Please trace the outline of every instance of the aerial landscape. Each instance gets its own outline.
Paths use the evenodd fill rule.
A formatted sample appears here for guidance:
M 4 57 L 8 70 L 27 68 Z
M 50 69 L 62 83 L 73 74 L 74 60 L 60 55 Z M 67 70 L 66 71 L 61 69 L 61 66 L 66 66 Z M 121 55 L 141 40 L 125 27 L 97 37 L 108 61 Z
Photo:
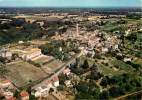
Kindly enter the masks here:
M 142 0 L 0 0 L 0 100 L 142 100 L 142 15 Z

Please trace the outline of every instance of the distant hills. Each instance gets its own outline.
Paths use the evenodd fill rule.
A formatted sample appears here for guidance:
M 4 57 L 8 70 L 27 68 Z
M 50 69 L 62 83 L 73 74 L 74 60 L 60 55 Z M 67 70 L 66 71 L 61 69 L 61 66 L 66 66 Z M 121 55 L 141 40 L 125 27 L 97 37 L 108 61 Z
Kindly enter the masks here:
M 67 13 L 76 12 L 93 12 L 98 13 L 102 12 L 100 13 L 107 12 L 115 12 L 120 13 L 121 11 L 121 13 L 136 12 L 141 12 L 142 10 L 140 7 L 131 7 L 127 8 L 129 7 L 124 8 L 123 6 L 123 8 L 109 7 L 105 8 L 105 7 L 94 8 L 90 8 L 76 7 L 25 7 L 27 8 L 23 7 L 17 7 L 19 8 L 13 7 L 0 7 L 0 13 L 12 13 L 12 14 L 16 13 L 14 14 L 19 13 L 41 13 L 56 12 L 69 12 Z

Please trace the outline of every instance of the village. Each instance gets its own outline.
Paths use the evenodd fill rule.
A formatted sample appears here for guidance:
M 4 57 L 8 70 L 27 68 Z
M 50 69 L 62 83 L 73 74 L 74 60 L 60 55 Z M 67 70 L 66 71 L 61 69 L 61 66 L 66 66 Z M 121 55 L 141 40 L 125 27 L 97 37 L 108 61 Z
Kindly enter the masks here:
M 82 15 L 62 13 L 43 13 L 39 14 L 29 15 L 20 14 L 13 17 L 13 20 L 9 19 L 1 19 L 1 25 L 9 25 L 13 22 L 15 26 L 11 26 L 17 31 L 10 30 L 17 35 L 18 39 L 17 38 L 11 43 L 3 40 L 5 44 L 0 47 L 0 99 L 5 100 L 58 100 L 93 99 L 108 99 L 117 97 L 123 95 L 130 92 L 134 90 L 140 90 L 142 80 L 141 75 L 142 62 L 141 55 L 141 27 L 138 25 L 140 20 L 128 20 L 125 15 L 109 15 L 111 16 L 103 15 L 91 15 L 91 14 L 87 17 L 82 17 Z M 3 29 L 2 32 L 8 33 L 9 28 L 7 29 Z M 23 31 L 28 33 L 24 33 L 25 37 L 20 37 Z M 112 91 L 117 89 L 116 93 Z M 126 89 L 122 91 L 122 87 Z M 129 77 L 129 80 L 124 80 Z M 71 25 L 65 23 L 72 23 Z M 136 76 L 132 78 L 131 76 Z

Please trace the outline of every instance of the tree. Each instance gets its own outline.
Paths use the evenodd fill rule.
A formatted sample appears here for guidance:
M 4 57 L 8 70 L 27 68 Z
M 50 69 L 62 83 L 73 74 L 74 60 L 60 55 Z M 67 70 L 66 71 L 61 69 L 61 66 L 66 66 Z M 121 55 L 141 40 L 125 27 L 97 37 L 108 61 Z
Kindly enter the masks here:
M 141 18 L 141 14 L 131 13 L 127 14 L 126 17 L 130 19 L 134 19 L 139 20 Z
M 63 59 L 64 61 L 68 61 L 70 57 L 71 56 L 67 53 L 64 53 L 64 58 Z
M 100 97 L 99 95 L 100 100 L 108 100 L 109 98 L 109 92 L 107 91 L 103 91 L 100 95 Z
M 32 89 L 32 88 L 33 87 L 29 86 L 28 86 L 27 91 L 31 96 Z
M 62 85 L 61 85 L 57 87 L 58 92 L 59 91 L 63 91 L 64 90 L 64 86 Z
M 38 27 L 40 26 L 34 23 L 34 24 L 27 23 L 23 23 L 22 27 L 23 26 L 24 27 L 18 28 L 14 27 L 18 25 L 14 25 L 10 23 L 9 23 L 5 25 L 0 25 L 0 30 L 1 28 L 0 35 L 0 44 L 5 44 L 13 42 L 23 41 L 27 41 L 28 40 L 41 38 L 43 36 L 42 32 L 41 27 Z M 6 31 L 3 31 L 3 29 L 6 29 Z M 19 21 L 18 22 L 19 24 Z M 21 22 L 20 23 L 21 25 Z
M 6 58 L 0 57 L 0 63 L 1 63 L 5 64 L 6 60 Z
M 80 63 L 80 59 L 78 58 L 77 57 L 74 65 L 75 68 L 79 68 Z
M 87 58 L 84 62 L 84 65 L 83 63 L 82 68 L 86 69 L 89 68 L 89 64 Z
M 103 78 L 100 84 L 100 85 L 105 87 L 109 84 L 108 83 L 109 78 L 107 76 Z
M 96 71 L 97 73 L 99 70 L 96 64 L 94 63 L 91 68 L 91 69 Z
M 100 92 L 99 88 L 96 88 L 93 95 L 95 99 L 98 99 L 100 94 Z
M 89 87 L 88 85 L 80 82 L 76 87 L 78 91 L 84 93 L 88 93 Z
M 12 55 L 12 60 L 14 60 L 20 56 L 16 53 L 15 53 L 13 54 Z
M 66 75 L 62 74 L 59 76 L 59 80 L 60 84 L 64 85 L 65 80 L 67 80 L 67 79 Z
M 14 97 L 18 97 L 19 95 L 19 91 L 16 90 L 14 93 Z
M 132 33 L 128 36 L 125 38 L 127 39 L 133 43 L 135 43 L 137 39 L 137 36 L 135 32 Z
M 124 89 L 121 88 L 116 86 L 113 86 L 113 87 L 109 89 L 110 96 L 115 97 L 122 95 L 124 95 Z
M 53 90 L 55 89 L 51 88 L 50 87 L 49 94 L 51 94 L 55 91 Z
M 133 90 L 133 86 L 129 83 L 128 82 L 125 86 L 125 88 L 128 92 L 129 91 Z
M 82 92 L 80 94 L 80 92 L 75 95 L 75 100 L 87 100 L 90 99 L 88 100 L 93 100 L 93 96 L 90 95 Z
M 95 72 L 97 71 L 92 70 L 90 74 L 90 79 L 97 80 L 101 78 L 102 76 L 103 75 L 99 72 Z
M 2 76 L 9 72 L 10 71 L 6 69 L 5 66 L 0 66 L 0 76 Z

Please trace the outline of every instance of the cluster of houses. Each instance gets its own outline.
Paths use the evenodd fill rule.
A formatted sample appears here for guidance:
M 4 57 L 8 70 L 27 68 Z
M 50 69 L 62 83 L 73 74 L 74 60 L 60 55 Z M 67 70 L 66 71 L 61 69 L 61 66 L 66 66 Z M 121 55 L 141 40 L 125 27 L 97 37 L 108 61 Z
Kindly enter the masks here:
M 97 30 L 93 32 L 79 31 L 79 27 L 77 27 L 75 32 L 75 28 L 73 32 L 71 32 L 67 31 L 67 34 L 64 34 L 56 36 L 55 40 L 56 38 L 56 40 L 60 39 L 58 40 L 63 39 L 65 40 L 70 39 L 78 41 L 75 43 L 78 44 L 79 49 L 83 51 L 84 55 L 91 55 L 93 57 L 95 54 L 94 50 L 95 51 L 96 51 L 100 53 L 104 53 L 102 54 L 109 52 L 110 50 L 114 51 L 118 50 L 116 51 L 119 51 L 119 47 L 121 43 L 121 41 L 117 35 L 113 35 L 113 36 L 108 34 L 105 32 L 101 32 L 98 30 Z
M 36 96 L 34 97 L 38 97 L 36 98 L 41 97 L 47 97 L 50 92 L 50 89 L 54 89 L 56 92 L 56 89 L 59 85 L 59 77 L 56 75 L 53 76 L 49 79 L 43 81 L 39 84 L 38 84 L 33 87 L 32 88 L 32 94 Z M 65 68 L 62 73 L 65 75 L 69 76 L 70 74 L 71 73 L 69 68 Z M 65 81 L 66 86 L 72 85 L 71 84 L 70 80 L 66 80 L 68 81 Z
M 17 98 L 13 96 L 16 96 L 14 95 L 17 90 L 17 89 L 10 80 L 9 80 L 5 78 L 0 78 L 0 94 L 1 98 L 4 98 L 6 100 L 17 100 Z M 29 93 L 25 91 L 21 91 L 19 95 L 18 93 L 19 97 L 18 95 L 19 99 L 24 100 L 29 100 Z
M 14 95 L 15 94 L 11 91 L 10 90 L 14 89 L 12 84 L 11 81 L 4 78 L 0 78 L 0 92 L 1 96 L 5 97 L 7 100 L 13 97 Z
M 55 78 L 54 76 L 52 80 L 46 80 L 41 83 L 37 85 L 32 88 L 33 90 L 32 94 L 36 96 L 34 97 L 46 97 L 49 93 L 50 89 L 53 88 L 53 89 L 59 86 L 59 80 L 58 76 L 55 76 Z

